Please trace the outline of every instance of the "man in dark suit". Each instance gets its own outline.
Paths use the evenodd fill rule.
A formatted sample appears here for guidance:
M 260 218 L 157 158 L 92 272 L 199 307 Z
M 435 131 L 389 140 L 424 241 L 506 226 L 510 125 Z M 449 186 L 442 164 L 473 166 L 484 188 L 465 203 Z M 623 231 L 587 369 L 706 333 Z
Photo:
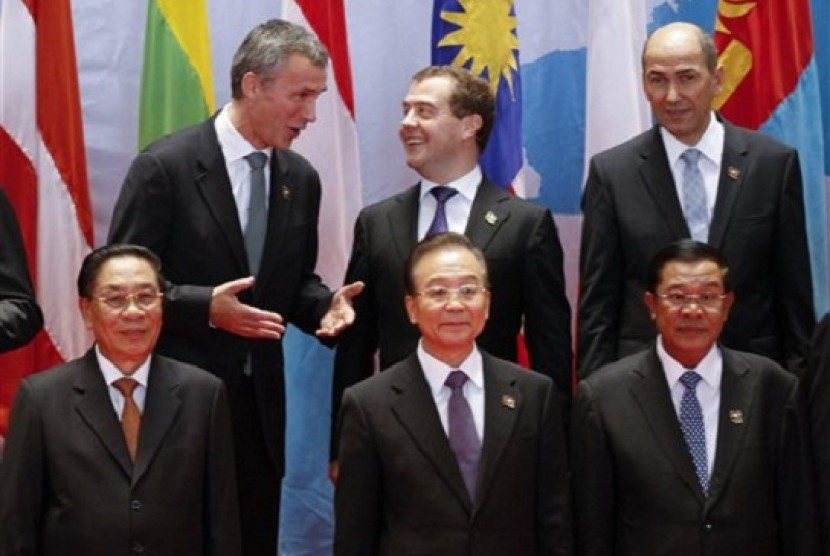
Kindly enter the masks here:
M 95 346 L 85 356 L 23 380 L 12 411 L 5 456 L 0 468 L 0 555 L 93 555 L 139 553 L 170 555 L 240 555 L 240 543 L 229 409 L 223 382 L 200 369 L 152 353 L 162 325 L 160 260 L 143 246 L 119 245 L 100 248 L 86 257 L 78 277 L 79 304 L 85 323 L 95 337 Z
M 423 334 L 415 352 L 387 370 L 345 390 L 340 421 L 340 471 L 335 494 L 335 555 L 470 555 L 568 555 L 572 553 L 570 496 L 561 400 L 551 379 L 492 356 L 477 347 L 476 338 L 483 329 L 492 303 L 484 255 L 464 235 L 450 233 L 433 236 L 416 246 L 406 264 L 406 306 L 409 319 Z
M 486 81 L 457 66 L 428 67 L 415 74 L 403 104 L 404 115 L 399 132 L 409 164 L 423 179 L 403 193 L 363 209 L 356 220 L 353 248 L 345 281 L 364 281 L 367 290 L 355 301 L 356 319 L 353 327 L 345 332 L 338 343 L 334 371 L 333 408 L 335 417 L 345 388 L 373 374 L 375 352 L 378 348 L 381 370 L 411 354 L 418 340 L 418 329 L 409 323 L 402 300 L 404 296 L 403 264 L 413 247 L 426 235 L 441 212 L 447 230 L 465 234 L 485 255 L 490 275 L 492 300 L 489 320 L 478 342 L 492 355 L 513 361 L 517 359 L 517 337 L 523 326 L 531 365 L 534 369 L 553 378 L 560 393 L 569 399 L 572 388 L 572 359 L 569 305 L 564 291 L 563 256 L 555 225 L 548 209 L 510 195 L 483 176 L 478 161 L 494 122 L 494 99 Z M 455 191 L 442 207 L 431 192 L 435 186 L 451 187 Z
M 0 187 L 0 353 L 20 347 L 30 341 L 44 325 L 41 311 L 36 302 L 34 291 L 28 269 L 26 255 L 15 213 L 4 191 Z
M 171 285 L 165 299 L 166 315 L 158 352 L 203 367 L 223 379 L 229 391 L 233 419 L 244 554 L 272 556 L 276 553 L 281 479 L 284 473 L 285 397 L 281 336 L 287 319 L 306 332 L 328 337 L 335 335 L 355 317 L 348 299 L 360 291 L 360 285 L 345 286 L 332 295 L 314 272 L 318 243 L 318 216 L 321 192 L 318 175 L 306 160 L 289 150 L 291 143 L 315 117 L 315 101 L 325 90 L 328 55 L 322 44 L 305 29 L 284 21 L 272 20 L 253 28 L 236 52 L 231 69 L 232 100 L 210 120 L 157 141 L 135 159 L 127 175 L 111 223 L 109 241 L 143 244 L 159 254 Z
M 817 472 L 819 503 L 823 536 L 823 555 L 830 556 L 830 313 L 827 313 L 816 327 L 811 348 L 807 375 L 805 376 L 804 385 L 808 395 L 814 461 Z
M 722 88 L 723 74 L 712 39 L 698 27 L 685 23 L 673 23 L 654 32 L 645 44 L 643 56 L 643 87 L 658 123 L 653 129 L 592 158 L 584 194 L 578 317 L 578 356 L 580 377 L 585 377 L 602 365 L 647 347 L 656 333 L 642 302 L 647 264 L 655 252 L 674 240 L 689 236 L 717 247 L 731 263 L 731 278 L 737 297 L 720 340 L 725 346 L 770 357 L 798 376 L 803 374 L 814 317 L 800 168 L 796 151 L 761 134 L 733 126 L 712 112 L 712 101 Z
M 649 349 L 609 365 L 580 382 L 572 414 L 571 448 L 576 510 L 578 555 L 585 556 L 671 555 L 792 556 L 818 555 L 818 527 L 814 505 L 808 431 L 797 378 L 766 357 L 723 348 L 716 343 L 735 299 L 725 261 L 714 247 L 685 238 L 659 251 L 651 264 L 644 301 L 660 335 Z

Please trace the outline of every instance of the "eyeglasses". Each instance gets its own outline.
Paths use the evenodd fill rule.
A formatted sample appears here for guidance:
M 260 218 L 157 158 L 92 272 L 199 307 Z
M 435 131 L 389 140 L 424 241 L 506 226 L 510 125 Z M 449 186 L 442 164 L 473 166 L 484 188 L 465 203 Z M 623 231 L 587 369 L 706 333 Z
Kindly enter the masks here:
M 455 295 L 463 303 L 469 303 L 475 301 L 478 295 L 488 290 L 484 287 L 476 284 L 466 284 L 455 288 L 450 288 L 442 286 L 435 286 L 429 287 L 417 293 L 417 295 L 425 297 L 430 302 L 438 305 L 448 303 Z
M 658 297 L 665 302 L 671 307 L 675 309 L 680 309 L 693 303 L 705 309 L 717 309 L 721 307 L 722 302 L 727 296 L 726 294 L 716 293 L 688 294 L 680 292 L 670 292 L 668 293 L 658 294 Z
M 128 294 L 113 294 L 97 297 L 97 299 L 108 307 L 116 311 L 122 312 L 127 309 L 131 302 L 135 303 L 136 307 L 144 311 L 154 308 L 158 303 L 163 294 L 155 291 L 141 291 Z

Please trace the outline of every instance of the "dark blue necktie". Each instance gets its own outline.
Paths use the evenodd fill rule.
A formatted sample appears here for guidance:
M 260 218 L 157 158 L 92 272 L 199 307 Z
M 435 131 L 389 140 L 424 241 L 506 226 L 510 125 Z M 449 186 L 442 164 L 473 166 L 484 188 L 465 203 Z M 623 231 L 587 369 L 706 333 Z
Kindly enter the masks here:
M 680 422 L 683 434 L 690 453 L 703 492 L 707 494 L 709 487 L 709 477 L 706 444 L 706 435 L 701 405 L 696 395 L 696 387 L 702 378 L 697 372 L 687 371 L 679 379 L 685 389 L 680 403 Z
M 267 224 L 267 215 L 265 185 L 265 166 L 268 160 L 268 156 L 262 152 L 256 151 L 245 157 L 251 169 L 250 186 L 250 194 L 248 210 L 248 221 L 244 233 L 244 240 L 251 274 L 255 277 L 258 273 L 264 247 Z
M 456 189 L 444 186 L 435 186 L 429 191 L 436 198 L 436 209 L 434 217 L 425 237 L 430 237 L 440 233 L 444 233 L 448 231 L 448 226 L 445 209 L 446 209 L 446 202 L 452 197 L 458 193 Z
M 467 382 L 468 378 L 464 371 L 457 370 L 450 372 L 445 384 L 452 390 L 448 404 L 448 435 L 450 445 L 457 458 L 460 470 L 471 501 L 475 501 L 477 471 L 481 448 L 481 443 L 476 432 L 475 423 L 471 409 L 463 393 L 463 385 Z

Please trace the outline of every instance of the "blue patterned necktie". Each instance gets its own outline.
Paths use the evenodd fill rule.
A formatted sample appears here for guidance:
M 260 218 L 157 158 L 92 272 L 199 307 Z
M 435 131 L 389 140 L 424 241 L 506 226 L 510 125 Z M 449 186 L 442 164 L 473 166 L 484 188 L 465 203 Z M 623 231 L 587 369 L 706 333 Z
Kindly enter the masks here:
M 702 242 L 706 242 L 708 238 L 709 221 L 705 186 L 703 176 L 698 166 L 698 162 L 702 154 L 698 149 L 687 149 L 681 155 L 684 165 L 682 176 L 682 202 L 684 215 L 693 239 Z
M 468 378 L 464 371 L 456 370 L 449 373 L 444 384 L 452 390 L 448 404 L 448 435 L 450 445 L 457 458 L 464 482 L 470 496 L 471 501 L 475 501 L 477 471 L 481 448 L 481 443 L 476 432 L 472 411 L 463 393 L 463 385 L 467 382 Z
M 690 452 L 699 482 L 704 493 L 708 493 L 709 485 L 709 476 L 706 446 L 706 435 L 701 406 L 696 395 L 696 387 L 702 378 L 699 374 L 693 371 L 686 371 L 679 379 L 685 389 L 680 403 L 680 423 L 685 440 Z
M 429 191 L 436 198 L 436 209 L 434 217 L 425 237 L 430 237 L 440 233 L 444 233 L 448 231 L 448 226 L 445 209 L 447 201 L 459 192 L 456 189 L 444 186 L 435 186 Z
M 258 273 L 264 247 L 267 224 L 267 215 L 265 185 L 265 166 L 268 160 L 268 156 L 262 152 L 256 151 L 245 157 L 251 169 L 250 186 L 251 184 L 248 211 L 248 221 L 244 233 L 244 240 L 251 274 L 255 277 Z

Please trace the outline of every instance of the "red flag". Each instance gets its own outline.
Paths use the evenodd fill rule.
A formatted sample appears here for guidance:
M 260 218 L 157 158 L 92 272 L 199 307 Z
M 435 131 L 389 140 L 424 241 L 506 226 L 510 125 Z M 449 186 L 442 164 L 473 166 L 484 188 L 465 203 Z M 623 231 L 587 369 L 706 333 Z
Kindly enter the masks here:
M 0 4 L 0 128 L 0 180 L 17 212 L 39 303 L 44 312 L 45 328 L 30 345 L 0 356 L 0 435 L 4 435 L 8 425 L 8 412 L 19 381 L 28 374 L 45 369 L 82 353 L 90 343 L 78 310 L 75 281 L 81 260 L 93 244 L 93 226 L 87 179 L 71 12 L 69 0 L 3 0 Z

